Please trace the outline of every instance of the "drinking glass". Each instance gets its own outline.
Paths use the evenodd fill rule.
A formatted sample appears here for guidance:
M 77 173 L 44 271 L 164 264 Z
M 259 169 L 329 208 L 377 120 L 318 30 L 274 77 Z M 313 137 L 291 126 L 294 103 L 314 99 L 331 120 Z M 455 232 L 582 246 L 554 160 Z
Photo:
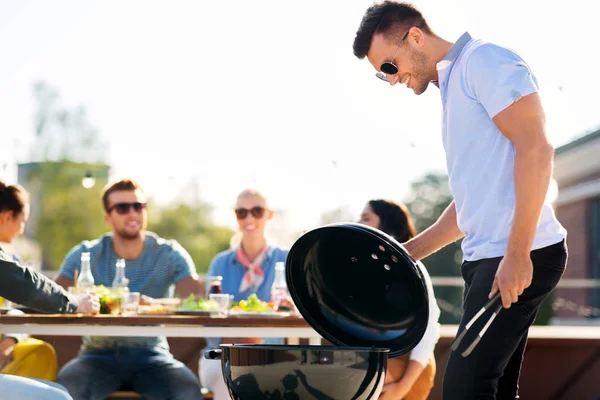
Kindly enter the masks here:
M 138 292 L 129 292 L 123 294 L 122 311 L 122 316 L 133 316 L 137 315 L 137 311 L 140 301 L 141 294 Z
M 224 317 L 226 316 L 229 309 L 230 301 L 231 299 L 229 294 L 220 294 L 212 293 L 210 294 L 209 295 L 209 300 L 214 301 L 218 303 L 219 307 L 217 311 L 216 316 Z

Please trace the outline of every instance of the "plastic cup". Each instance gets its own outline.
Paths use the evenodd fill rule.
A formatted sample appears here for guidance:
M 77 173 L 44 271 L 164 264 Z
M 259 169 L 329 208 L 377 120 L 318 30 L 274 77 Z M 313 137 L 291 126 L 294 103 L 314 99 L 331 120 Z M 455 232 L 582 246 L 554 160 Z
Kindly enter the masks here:
M 137 315 L 137 312 L 140 301 L 141 294 L 138 292 L 128 292 L 123 295 L 122 306 L 121 304 L 122 312 L 122 316 L 133 316 Z

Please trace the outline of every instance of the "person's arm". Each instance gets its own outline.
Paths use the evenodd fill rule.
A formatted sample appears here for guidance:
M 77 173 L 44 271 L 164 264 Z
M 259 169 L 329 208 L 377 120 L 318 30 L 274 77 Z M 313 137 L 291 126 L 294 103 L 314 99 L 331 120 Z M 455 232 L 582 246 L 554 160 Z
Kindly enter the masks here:
M 8 363 L 12 361 L 12 353 L 16 344 L 28 338 L 29 336 L 28 334 L 16 333 L 7 333 L 3 335 L 2 340 L 0 340 L 0 369 L 7 365 Z M 24 314 L 21 310 L 15 309 L 10 309 L 5 315 L 22 315 Z
M 65 289 L 67 289 L 74 286 L 74 280 L 70 279 L 63 275 L 58 275 L 55 280 L 56 283 Z
M 423 367 L 425 367 L 434 351 L 436 345 L 440 337 L 440 325 L 439 320 L 441 313 L 439 306 L 438 306 L 431 278 L 425 266 L 419 262 L 418 265 L 423 273 L 423 275 L 428 296 L 428 303 L 429 313 L 427 326 L 424 334 L 422 338 L 416 346 L 412 350 L 409 357 L 411 361 L 416 361 Z
M 0 369 L 4 368 L 12 359 L 12 352 L 14 348 L 18 341 L 13 337 L 4 337 L 0 342 Z
M 59 269 L 58 275 L 54 281 L 65 289 L 69 287 L 75 286 L 75 272 L 80 270 L 81 266 L 81 254 L 83 250 L 82 243 L 69 251 L 65 257 Z
M 74 313 L 77 309 L 78 305 L 76 299 L 53 281 L 45 276 L 38 273 L 34 270 L 10 261 L 0 260 L 0 296 L 15 303 L 24 305 L 44 312 L 53 313 Z
M 404 247 L 415 260 L 419 261 L 436 252 L 447 245 L 456 241 L 464 236 L 458 227 L 456 210 L 454 201 L 453 200 L 435 223 L 425 230 L 410 240 L 403 244 Z
M 554 149 L 549 142 L 545 130 L 545 118 L 541 101 L 537 92 L 524 97 L 497 115 L 493 120 L 502 133 L 513 143 L 515 150 L 514 179 L 515 185 L 515 206 L 513 222 L 508 240 L 507 251 L 500 265 L 490 293 L 490 298 L 498 291 L 500 291 L 504 308 L 510 307 L 531 283 L 533 272 L 533 266 L 530 255 L 535 235 L 552 174 Z
M 196 271 L 195 265 L 189 253 L 178 243 L 174 241 L 172 259 L 172 266 L 174 269 L 174 281 L 176 285 L 175 289 L 178 296 L 182 298 L 186 298 L 191 294 L 201 297 L 205 297 L 205 289 L 200 281 Z
M 180 298 L 187 298 L 191 293 L 198 297 L 204 297 L 205 293 L 204 287 L 197 276 L 189 276 L 179 281 L 176 285 L 176 292 Z

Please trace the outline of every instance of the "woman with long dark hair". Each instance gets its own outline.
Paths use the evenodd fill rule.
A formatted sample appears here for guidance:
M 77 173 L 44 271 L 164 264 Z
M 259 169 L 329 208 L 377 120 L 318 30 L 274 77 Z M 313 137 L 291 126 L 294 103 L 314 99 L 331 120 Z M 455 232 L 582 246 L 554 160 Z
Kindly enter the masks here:
M 52 280 L 30 268 L 23 266 L 11 256 L 0 246 L 0 296 L 12 302 L 50 313 L 98 313 L 100 307 L 98 297 L 93 293 L 82 293 L 74 296 L 66 291 Z M 24 227 L 29 215 L 29 196 L 25 189 L 19 185 L 7 185 L 0 180 L 0 243 L 10 243 L 18 236 L 23 233 Z M 49 381 L 35 380 L 20 376 L 0 373 L 0 384 L 3 398 L 20 398 L 24 397 L 45 400 L 63 400 L 72 399 L 64 387 Z M 18 345 L 18 335 L 7 335 L 0 343 L 3 357 L 8 354 Z M 16 371 L 20 368 L 8 368 L 8 364 L 3 370 Z M 31 358 L 38 363 L 39 359 Z
M 410 353 L 389 360 L 384 387 L 379 399 L 392 400 L 426 400 L 433 386 L 436 369 L 435 359 L 433 352 L 440 335 L 440 326 L 439 322 L 440 310 L 436 302 L 430 276 L 425 267 L 419 262 L 425 281 L 429 297 L 429 320 L 424 336 L 417 346 Z M 363 209 L 359 222 L 380 230 L 396 239 L 399 243 L 403 243 L 415 236 L 415 228 L 408 211 L 405 205 L 391 200 L 378 199 L 369 201 Z

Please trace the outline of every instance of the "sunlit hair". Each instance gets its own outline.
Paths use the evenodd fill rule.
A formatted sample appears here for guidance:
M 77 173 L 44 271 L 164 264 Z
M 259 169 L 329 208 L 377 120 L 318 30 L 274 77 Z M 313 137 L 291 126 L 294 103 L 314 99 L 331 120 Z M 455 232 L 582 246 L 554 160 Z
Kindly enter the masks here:
M 29 194 L 22 186 L 17 184 L 7 185 L 2 181 L 0 179 L 0 212 L 11 211 L 15 217 L 20 214 L 29 202 Z
M 108 212 L 109 205 L 108 200 L 111 193 L 119 191 L 134 191 L 138 190 L 144 193 L 141 187 L 138 183 L 131 179 L 126 178 L 109 184 L 104 187 L 102 194 L 102 200 L 103 206 L 106 212 Z
M 379 231 L 380 230 L 393 237 L 401 243 L 405 242 L 415 236 L 415 228 L 407 208 L 404 204 L 390 200 L 376 199 L 368 202 L 369 205 L 373 212 L 379 217 L 380 221 Z
M 421 13 L 411 4 L 406 2 L 386 1 L 375 3 L 366 10 L 356 34 L 353 46 L 354 55 L 359 59 L 363 59 L 369 52 L 373 36 L 376 34 L 382 33 L 386 39 L 398 43 L 411 27 L 417 27 L 427 34 L 432 34 L 431 30 Z
M 268 210 L 268 200 L 266 196 L 261 192 L 259 190 L 250 188 L 247 188 L 243 190 L 238 194 L 237 199 L 238 200 L 245 197 L 252 196 L 257 197 L 264 201 L 265 206 Z

